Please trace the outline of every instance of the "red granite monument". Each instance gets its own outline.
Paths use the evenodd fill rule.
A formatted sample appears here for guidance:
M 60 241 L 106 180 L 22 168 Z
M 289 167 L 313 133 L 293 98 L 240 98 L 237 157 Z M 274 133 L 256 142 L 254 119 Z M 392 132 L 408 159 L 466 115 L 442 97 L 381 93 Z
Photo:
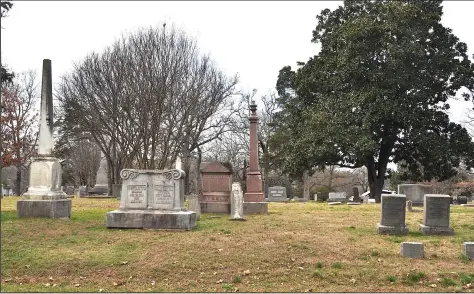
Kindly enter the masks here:
M 212 162 L 206 162 L 201 164 L 202 184 L 201 212 L 214 213 L 230 213 L 230 197 L 232 181 L 232 171 L 224 165 L 216 160 Z
M 264 195 L 262 187 L 262 183 L 261 174 L 259 166 L 257 131 L 258 118 L 256 112 L 257 106 L 253 100 L 250 105 L 250 113 L 249 117 L 250 125 L 250 159 L 248 173 L 247 172 L 246 192 L 244 196 L 244 214 L 264 214 L 268 213 L 268 203 L 264 202 Z

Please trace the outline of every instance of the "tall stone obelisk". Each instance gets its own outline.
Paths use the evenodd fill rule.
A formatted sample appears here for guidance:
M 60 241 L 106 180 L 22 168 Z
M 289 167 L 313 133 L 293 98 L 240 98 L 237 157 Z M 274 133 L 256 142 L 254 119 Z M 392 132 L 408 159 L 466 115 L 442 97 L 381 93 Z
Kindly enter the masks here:
M 101 151 L 101 156 L 99 168 L 97 172 L 95 186 L 89 191 L 89 195 L 95 195 L 93 194 L 104 195 L 108 195 L 109 193 L 108 176 L 107 166 L 108 168 L 107 161 L 104 155 Z
M 33 158 L 29 168 L 29 184 L 28 191 L 22 195 L 22 199 L 17 202 L 17 217 L 69 218 L 71 214 L 71 200 L 67 199 L 67 194 L 61 191 L 61 186 L 62 174 L 61 165 L 58 159 L 52 156 L 53 144 L 52 138 L 53 130 L 53 112 L 52 83 L 51 60 L 44 59 L 43 62 L 40 115 L 38 156 Z
M 266 214 L 268 211 L 268 203 L 264 201 L 264 194 L 262 190 L 262 183 L 261 174 L 259 166 L 258 150 L 257 129 L 258 117 L 256 112 L 257 106 L 253 100 L 250 105 L 250 113 L 249 117 L 250 127 L 250 159 L 246 185 L 247 190 L 244 196 L 244 214 L 254 214 L 261 213 Z

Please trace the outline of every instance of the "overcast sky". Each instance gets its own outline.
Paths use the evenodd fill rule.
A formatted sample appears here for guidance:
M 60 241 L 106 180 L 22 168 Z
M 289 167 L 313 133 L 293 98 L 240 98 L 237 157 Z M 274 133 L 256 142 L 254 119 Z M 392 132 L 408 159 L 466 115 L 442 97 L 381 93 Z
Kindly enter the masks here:
M 2 62 L 16 72 L 35 68 L 40 75 L 43 59 L 52 59 L 53 84 L 58 81 L 58 77 L 71 69 L 72 62 L 79 61 L 91 51 L 102 51 L 105 46 L 109 45 L 124 32 L 133 31 L 139 27 L 161 25 L 164 21 L 174 24 L 196 38 L 202 51 L 210 53 L 218 66 L 230 75 L 238 73 L 240 77 L 240 86 L 247 91 L 258 89 L 257 98 L 274 90 L 279 69 L 286 65 L 296 66 L 296 61 L 307 61 L 309 57 L 317 54 L 319 46 L 311 43 L 312 31 L 316 25 L 316 15 L 326 8 L 333 9 L 342 4 L 342 1 L 288 1 L 284 2 L 256 1 L 231 2 L 219 1 L 198 2 L 130 1 L 90 1 L 86 2 L 74 1 L 13 1 L 14 5 L 7 18 L 2 19 L 1 44 Z M 467 44 L 471 58 L 474 51 L 474 19 L 472 15 L 474 8 L 474 1 L 449 1 L 444 3 L 444 15 L 442 21 L 444 25 L 453 29 L 454 34 Z M 473 104 L 465 102 L 451 103 L 451 119 L 458 122 L 462 121 L 467 108 Z

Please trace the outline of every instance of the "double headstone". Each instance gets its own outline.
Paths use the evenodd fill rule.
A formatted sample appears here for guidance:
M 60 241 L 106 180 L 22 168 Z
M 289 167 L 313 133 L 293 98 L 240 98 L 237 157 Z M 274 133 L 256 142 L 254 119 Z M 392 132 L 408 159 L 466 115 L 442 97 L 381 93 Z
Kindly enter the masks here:
M 406 204 L 406 195 L 391 194 L 381 195 L 381 222 L 377 226 L 377 234 L 398 235 L 405 235 L 408 233 L 408 229 L 405 224 Z
M 288 196 L 287 198 L 286 187 L 279 186 L 275 186 L 273 187 L 269 187 L 268 189 L 267 196 L 268 196 L 265 200 L 265 201 L 270 202 L 285 202 L 289 200 Z
M 120 204 L 120 209 L 106 213 L 106 226 L 109 228 L 137 228 L 160 229 L 179 229 L 190 230 L 196 226 L 196 213 L 184 210 L 184 179 L 185 173 L 181 170 L 145 170 L 125 169 L 121 171 L 120 175 L 123 180 Z
M 450 195 L 426 194 L 424 197 L 423 224 L 419 224 L 419 231 L 425 235 L 450 235 L 454 234 L 454 230 L 449 226 L 450 220 Z

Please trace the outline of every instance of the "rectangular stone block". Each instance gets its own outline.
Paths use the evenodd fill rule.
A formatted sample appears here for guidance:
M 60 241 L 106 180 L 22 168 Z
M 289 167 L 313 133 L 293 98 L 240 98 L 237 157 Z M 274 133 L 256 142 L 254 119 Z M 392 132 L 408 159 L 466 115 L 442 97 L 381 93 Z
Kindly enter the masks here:
M 405 257 L 414 258 L 424 258 L 424 244 L 419 242 L 402 242 L 400 246 L 400 252 L 401 256 Z
M 424 199 L 424 209 L 423 224 L 420 224 L 419 231 L 425 235 L 454 235 L 454 230 L 449 227 L 450 219 L 450 199 L 451 199 L 449 195 L 429 194 L 425 194 Z
M 463 254 L 469 258 L 467 259 L 474 260 L 474 242 L 464 242 L 463 247 Z
M 330 192 L 328 198 L 327 202 L 347 202 L 347 199 L 346 192 Z
M 201 209 L 199 200 L 199 196 L 195 194 L 190 194 L 192 195 L 188 195 L 187 199 L 188 203 L 188 211 L 191 211 L 196 213 L 196 220 L 198 220 L 200 219 Z
M 121 210 L 114 210 L 116 211 L 107 212 L 106 217 L 106 228 L 134 228 L 153 229 L 176 230 L 192 230 L 196 225 L 196 213 L 188 211 L 169 211 L 147 210 L 129 210 L 125 211 Z
M 268 187 L 267 197 L 265 200 L 265 201 L 270 202 L 285 202 L 289 200 L 289 199 L 287 196 L 286 187 L 278 186 Z
M 266 202 L 244 202 L 243 206 L 244 214 L 244 215 L 253 214 L 268 214 L 268 203 Z
M 387 194 L 381 196 L 381 222 L 377 226 L 377 234 L 404 235 L 408 233 L 408 229 L 406 228 L 405 221 L 406 198 L 405 195 L 391 194 Z
M 17 200 L 17 215 L 19 218 L 28 217 L 51 218 L 70 218 L 71 214 L 72 203 L 70 199 L 63 199 L 59 200 Z

